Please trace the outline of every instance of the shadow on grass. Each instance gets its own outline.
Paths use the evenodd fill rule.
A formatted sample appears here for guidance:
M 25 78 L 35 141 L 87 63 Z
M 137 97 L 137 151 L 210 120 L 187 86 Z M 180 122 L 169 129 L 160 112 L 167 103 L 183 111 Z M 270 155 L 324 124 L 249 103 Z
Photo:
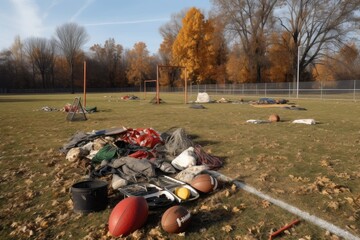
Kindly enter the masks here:
M 191 218 L 190 225 L 186 229 L 186 233 L 196 233 L 200 230 L 205 228 L 207 229 L 212 227 L 217 226 L 225 221 L 229 221 L 230 219 L 234 217 L 234 213 L 228 211 L 222 208 L 220 209 L 216 209 L 208 211 L 199 211 L 195 213 L 192 213 Z M 144 227 L 145 231 L 149 231 L 154 228 L 158 226 L 161 228 L 159 230 L 166 234 L 161 227 L 161 219 L 163 214 L 169 207 L 167 208 L 160 208 L 155 210 L 149 211 L 146 223 Z M 185 208 L 189 209 L 186 205 Z
M 208 140 L 197 140 L 195 139 L 199 139 L 200 136 L 195 134 L 188 134 L 188 137 L 195 143 L 193 144 L 199 145 L 203 147 L 205 146 L 212 145 L 219 143 L 220 143 L 220 141 Z
M 207 229 L 214 226 L 218 226 L 222 224 L 223 222 L 227 222 L 232 218 L 234 217 L 234 213 L 223 208 L 218 208 L 208 211 L 199 211 L 193 214 L 192 216 L 191 223 L 188 229 L 187 228 L 187 232 L 199 232 L 199 230 L 205 228 Z
M 114 110 L 110 109 L 99 109 L 101 110 L 97 109 L 98 110 L 94 113 L 97 113 L 106 112 L 104 113 L 108 112 L 112 112 Z

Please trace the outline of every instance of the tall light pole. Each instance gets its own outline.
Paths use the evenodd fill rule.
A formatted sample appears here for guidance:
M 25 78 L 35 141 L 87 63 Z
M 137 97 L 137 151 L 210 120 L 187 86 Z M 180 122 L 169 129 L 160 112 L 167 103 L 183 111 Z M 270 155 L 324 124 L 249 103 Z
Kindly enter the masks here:
M 299 84 L 300 72 L 300 68 L 299 70 L 300 66 L 300 44 L 297 49 L 297 81 L 296 92 L 296 96 L 297 100 L 299 96 Z

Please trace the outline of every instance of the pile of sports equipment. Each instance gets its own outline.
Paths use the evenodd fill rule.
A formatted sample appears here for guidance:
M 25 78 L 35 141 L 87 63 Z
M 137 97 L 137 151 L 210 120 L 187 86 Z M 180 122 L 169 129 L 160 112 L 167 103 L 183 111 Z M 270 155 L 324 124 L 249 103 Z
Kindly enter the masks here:
M 161 133 L 151 128 L 129 128 L 121 127 L 87 132 L 78 132 L 70 138 L 69 142 L 63 145 L 60 151 L 66 155 L 66 159 L 71 162 L 85 162 L 87 178 L 87 183 L 82 185 L 83 180 L 75 184 L 80 189 L 73 187 L 73 201 L 78 199 L 79 203 L 74 202 L 74 206 L 78 206 L 76 211 L 87 213 L 93 211 L 102 211 L 107 204 L 107 196 L 101 197 L 102 201 L 100 209 L 96 204 L 96 198 L 89 204 L 87 200 L 75 195 L 91 195 L 94 191 L 92 181 L 109 181 L 108 188 L 122 196 L 122 200 L 118 202 L 109 217 L 109 233 L 114 236 L 125 236 L 142 227 L 146 223 L 149 208 L 164 211 L 161 222 L 162 229 L 169 233 L 177 233 L 185 231 L 191 219 L 191 214 L 182 203 L 197 200 L 201 194 L 207 194 L 217 189 L 218 182 L 215 176 L 211 176 L 211 170 L 215 170 L 221 167 L 223 163 L 222 159 L 206 153 L 200 145 L 194 143 L 182 128 L 173 128 Z

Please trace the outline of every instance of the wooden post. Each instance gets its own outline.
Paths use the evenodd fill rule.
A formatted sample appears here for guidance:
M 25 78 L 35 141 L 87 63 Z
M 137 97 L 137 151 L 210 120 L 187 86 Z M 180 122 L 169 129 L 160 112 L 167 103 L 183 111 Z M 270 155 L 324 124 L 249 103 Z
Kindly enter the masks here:
M 86 105 L 86 61 L 84 61 L 84 95 L 83 106 L 85 109 Z
M 144 81 L 144 100 L 146 100 L 146 81 Z
M 187 96 L 187 70 L 185 67 L 185 82 L 184 95 L 184 99 L 186 105 L 188 101 Z

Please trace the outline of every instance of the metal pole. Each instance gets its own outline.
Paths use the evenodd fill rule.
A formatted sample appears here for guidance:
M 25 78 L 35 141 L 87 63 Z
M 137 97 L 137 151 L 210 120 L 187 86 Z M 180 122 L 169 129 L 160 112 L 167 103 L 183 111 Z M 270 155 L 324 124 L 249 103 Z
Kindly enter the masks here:
M 86 107 L 86 61 L 84 61 L 84 96 L 83 107 Z
M 356 80 L 354 80 L 354 88 L 353 97 L 353 101 L 356 102 Z
M 297 80 L 296 95 L 297 100 L 299 96 L 299 80 L 300 74 L 299 67 L 300 63 L 299 59 L 300 55 L 300 46 L 298 46 L 297 57 Z
M 267 97 L 267 83 L 265 83 L 265 97 Z
M 146 100 L 146 84 L 144 82 L 144 100 Z
M 161 103 L 160 102 L 159 93 L 159 67 L 157 64 L 157 72 L 156 87 L 156 96 L 157 104 Z
M 291 96 L 291 84 L 289 81 L 288 88 L 289 89 L 288 93 L 289 97 L 288 95 L 289 99 Z
M 320 89 L 321 93 L 320 91 L 321 95 L 322 96 L 320 96 L 322 100 L 323 98 L 323 83 L 321 80 L 320 85 Z

